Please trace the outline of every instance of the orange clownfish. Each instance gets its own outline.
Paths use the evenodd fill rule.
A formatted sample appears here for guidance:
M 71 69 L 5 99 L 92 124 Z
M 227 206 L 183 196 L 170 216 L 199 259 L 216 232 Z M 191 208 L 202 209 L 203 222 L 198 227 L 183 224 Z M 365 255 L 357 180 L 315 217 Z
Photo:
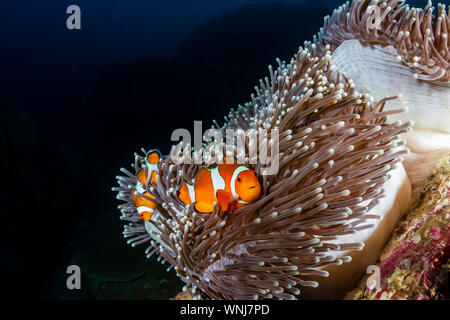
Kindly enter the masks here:
M 200 212 L 205 213 L 211 213 L 216 202 L 221 206 L 223 212 L 239 208 L 255 200 L 259 197 L 261 190 L 261 186 L 255 172 L 242 165 L 236 164 L 221 164 L 212 169 L 202 168 L 199 172 L 193 186 L 183 182 L 178 194 L 180 200 L 186 204 L 195 203 L 195 209 Z M 157 181 L 156 169 L 161 158 L 161 153 L 157 150 L 152 150 L 147 153 L 145 160 L 145 166 L 138 172 L 136 182 L 136 187 L 131 190 L 131 195 L 140 217 L 146 221 L 150 220 L 157 206 L 156 202 L 148 199 L 156 199 L 145 188 L 148 176 L 156 185 Z M 229 209 L 229 203 L 234 198 L 233 200 Z
M 136 188 L 131 189 L 131 196 L 134 202 L 140 217 L 146 221 L 150 221 L 151 218 L 157 206 L 157 203 L 145 198 L 156 199 L 146 191 L 145 186 L 147 182 L 147 177 L 150 176 L 152 181 L 156 184 L 157 180 L 156 172 L 157 166 L 161 158 L 161 153 L 157 150 L 152 150 L 147 153 L 145 161 L 146 166 L 138 172 L 137 177 Z M 139 193 L 145 196 L 138 195 L 138 193 Z
M 193 186 L 183 182 L 181 188 L 178 193 L 179 199 L 186 204 L 195 203 L 195 208 L 198 212 L 207 213 L 212 212 L 215 201 L 221 206 L 222 213 L 229 210 L 234 210 L 252 202 L 259 197 L 261 190 L 261 186 L 259 182 L 255 171 L 249 169 L 243 165 L 235 164 L 228 164 L 224 163 L 219 165 L 212 169 L 202 168 L 196 178 Z M 234 198 L 230 209 L 229 202 Z

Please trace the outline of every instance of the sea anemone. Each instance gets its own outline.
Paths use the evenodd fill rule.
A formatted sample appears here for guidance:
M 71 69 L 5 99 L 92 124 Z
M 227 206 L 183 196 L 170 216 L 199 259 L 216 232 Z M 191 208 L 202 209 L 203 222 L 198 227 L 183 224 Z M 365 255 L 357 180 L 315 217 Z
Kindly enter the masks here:
M 313 41 L 305 44 L 315 53 L 323 52 L 327 45 L 331 47 L 333 63 L 338 70 L 354 81 L 357 90 L 371 94 L 376 100 L 389 96 L 398 96 L 386 108 L 391 109 L 406 109 L 404 113 L 391 116 L 389 120 L 414 121 L 413 131 L 404 137 L 411 152 L 405 159 L 404 165 L 412 184 L 414 194 L 417 195 L 425 180 L 431 173 L 437 160 L 450 149 L 450 49 L 449 40 L 450 24 L 449 15 L 445 5 L 438 4 L 436 15 L 432 14 L 435 10 L 430 0 L 424 9 L 411 8 L 402 1 L 374 1 L 360 0 L 347 3 L 335 10 L 331 17 L 325 17 L 325 25 Z
M 122 213 L 121 219 L 126 221 L 124 235 L 133 246 L 150 242 L 146 252 L 149 257 L 156 253 L 173 267 L 194 298 L 223 299 L 294 299 L 300 297 L 336 297 L 361 275 L 367 266 L 373 263 L 397 220 L 404 211 L 409 200 L 410 186 L 403 169 L 402 160 L 407 154 L 406 143 L 402 137 L 409 132 L 412 124 L 404 114 L 409 110 L 402 105 L 392 109 L 394 98 L 387 94 L 377 100 L 351 79 L 338 55 L 341 45 L 347 45 L 347 41 L 382 52 L 388 46 L 400 42 L 394 61 L 412 73 L 411 79 L 434 86 L 449 81 L 448 64 L 448 40 L 449 20 L 444 7 L 439 5 L 439 17 L 435 23 L 429 10 L 410 9 L 394 1 L 386 2 L 355 1 L 336 10 L 314 41 L 304 45 L 288 64 L 277 59 L 278 68 L 269 67 L 269 76 L 262 80 L 248 103 L 229 113 L 220 129 L 224 134 L 227 129 L 265 129 L 268 154 L 275 155 L 273 129 L 279 132 L 278 172 L 274 175 L 264 175 L 265 152 L 256 165 L 246 157 L 245 165 L 259 173 L 263 191 L 256 201 L 234 211 L 223 213 L 217 205 L 210 214 L 196 212 L 193 206 L 184 204 L 176 195 L 183 181 L 191 183 L 200 169 L 201 164 L 186 164 L 172 159 L 175 154 L 182 160 L 191 150 L 180 144 L 173 147 L 171 156 L 163 156 L 157 167 L 158 184 L 148 179 L 145 189 L 158 205 L 150 221 L 140 219 L 130 193 L 134 190 L 137 174 L 145 165 L 145 155 L 135 155 L 134 173 L 121 169 L 127 175 L 118 177 L 118 199 L 126 202 L 119 206 Z M 382 10 L 380 29 L 367 30 L 367 12 L 372 2 Z M 194 154 L 194 158 L 216 159 L 215 151 L 205 146 Z M 417 38 L 426 36 L 434 39 L 421 41 L 423 49 L 413 51 Z M 377 88 L 385 70 L 371 74 Z M 448 107 L 448 100 L 442 105 L 432 106 L 431 113 Z M 247 150 L 256 147 L 247 141 Z M 400 82 L 397 86 L 399 90 L 406 87 Z M 410 113 L 415 106 L 408 105 Z

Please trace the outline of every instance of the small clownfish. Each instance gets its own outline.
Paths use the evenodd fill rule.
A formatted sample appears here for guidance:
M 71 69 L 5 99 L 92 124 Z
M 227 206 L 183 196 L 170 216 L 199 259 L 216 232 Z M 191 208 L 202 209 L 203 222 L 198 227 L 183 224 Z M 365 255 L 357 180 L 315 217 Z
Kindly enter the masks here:
M 150 221 L 151 218 L 158 204 L 146 198 L 155 199 L 155 197 L 150 194 L 146 191 L 145 186 L 147 182 L 147 177 L 150 176 L 152 181 L 156 184 L 157 182 L 157 178 L 156 174 L 157 166 L 161 158 L 161 153 L 157 150 L 152 150 L 147 153 L 145 161 L 146 166 L 138 172 L 137 177 L 136 188 L 131 189 L 131 196 L 134 202 L 140 217 L 146 221 Z M 145 197 L 137 195 L 139 193 L 145 196 Z
M 261 186 L 259 182 L 255 171 L 249 169 L 243 165 L 235 164 L 228 164 L 224 163 L 219 165 L 212 169 L 202 168 L 196 178 L 193 186 L 183 182 L 181 188 L 178 193 L 179 199 L 186 204 L 195 203 L 195 208 L 198 212 L 205 213 L 209 213 L 213 211 L 214 203 L 217 202 L 221 207 L 221 212 L 231 211 L 244 206 L 255 200 L 259 197 L 261 190 Z M 231 208 L 229 208 L 229 203 L 234 197 L 235 199 L 231 204 Z

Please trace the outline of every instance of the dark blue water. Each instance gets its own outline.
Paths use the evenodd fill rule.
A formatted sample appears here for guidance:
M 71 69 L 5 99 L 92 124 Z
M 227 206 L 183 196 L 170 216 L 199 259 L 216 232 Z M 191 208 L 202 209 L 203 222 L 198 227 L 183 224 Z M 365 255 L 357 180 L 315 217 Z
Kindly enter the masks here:
M 164 153 L 169 151 L 171 132 L 178 127 L 192 129 L 194 120 L 203 120 L 206 128 L 214 118 L 220 121 L 230 108 L 248 100 L 259 78 L 267 75 L 267 65 L 274 63 L 276 57 L 289 60 L 304 40 L 310 40 L 323 24 L 323 17 L 344 1 L 330 0 L 301 1 L 235 0 L 170 0 L 164 1 L 142 0 L 48 0 L 32 1 L 14 0 L 0 4 L 0 75 L 2 79 L 0 89 L 0 172 L 3 189 L 0 199 L 4 205 L 1 211 L 0 262 L 8 277 L 2 284 L 11 296 L 30 298 L 79 298 L 65 288 L 65 269 L 75 255 L 96 246 L 102 239 L 110 237 L 123 243 L 115 196 L 110 190 L 120 167 L 129 165 L 135 152 L 142 148 L 159 147 Z M 66 7 L 76 3 L 81 9 L 81 30 L 68 30 L 66 26 Z M 410 1 L 414 5 L 423 7 L 427 1 Z M 92 298 L 92 292 L 83 292 L 82 297 Z M 138 259 L 145 257 L 141 251 L 135 251 Z M 172 290 L 179 290 L 176 282 Z

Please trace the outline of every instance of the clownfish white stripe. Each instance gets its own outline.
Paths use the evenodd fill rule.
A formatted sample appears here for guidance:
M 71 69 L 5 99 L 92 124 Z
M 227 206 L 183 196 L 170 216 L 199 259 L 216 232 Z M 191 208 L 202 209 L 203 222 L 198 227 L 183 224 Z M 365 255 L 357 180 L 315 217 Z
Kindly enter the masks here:
M 149 164 L 148 161 L 146 165 L 150 174 L 154 171 L 156 171 L 158 167 L 157 164 Z
M 235 185 L 236 180 L 238 176 L 241 172 L 247 171 L 251 170 L 244 166 L 241 166 L 237 168 L 236 169 L 233 173 L 230 184 L 231 192 L 233 196 L 233 197 L 238 196 L 236 192 Z
M 219 172 L 219 166 L 209 170 L 211 174 L 211 178 L 214 190 L 214 195 L 216 195 L 217 191 L 220 190 L 224 190 L 225 188 L 225 181 Z
M 155 210 L 146 206 L 140 206 L 136 208 L 138 209 L 137 210 L 139 214 L 143 213 L 144 212 L 148 212 L 153 213 L 154 211 Z
M 146 164 L 148 171 L 148 177 L 152 177 L 153 172 L 155 172 L 156 181 L 158 181 L 158 176 L 157 171 L 158 167 L 157 164 L 149 164 L 147 161 L 147 166 Z
M 136 184 L 136 191 L 141 194 L 144 194 L 146 191 L 144 185 L 138 181 Z
M 189 192 L 189 196 L 192 204 L 193 203 L 196 201 L 195 198 L 195 187 L 192 185 L 186 184 L 187 187 Z

